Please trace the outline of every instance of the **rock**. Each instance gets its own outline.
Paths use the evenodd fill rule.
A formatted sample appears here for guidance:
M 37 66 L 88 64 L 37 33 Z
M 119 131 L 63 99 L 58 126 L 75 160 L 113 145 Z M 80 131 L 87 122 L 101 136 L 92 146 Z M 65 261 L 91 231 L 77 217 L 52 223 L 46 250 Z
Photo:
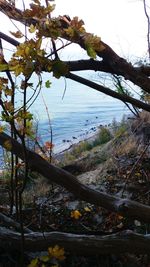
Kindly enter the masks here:
M 103 221 L 103 216 L 99 215 L 100 214 L 95 214 L 93 217 L 93 219 L 96 223 L 101 224 Z
M 65 204 L 68 209 L 70 210 L 74 210 L 78 209 L 79 203 L 79 201 L 77 200 L 68 202 Z
M 96 169 L 97 170 L 87 172 L 82 174 L 77 177 L 80 181 L 81 182 L 84 184 L 96 184 L 97 182 L 97 177 L 99 173 L 100 172 Z

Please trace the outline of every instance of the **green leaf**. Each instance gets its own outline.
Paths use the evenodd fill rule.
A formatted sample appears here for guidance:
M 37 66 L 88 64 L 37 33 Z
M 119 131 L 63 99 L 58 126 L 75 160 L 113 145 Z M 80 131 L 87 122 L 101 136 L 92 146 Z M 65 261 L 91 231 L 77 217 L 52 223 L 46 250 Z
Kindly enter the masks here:
M 86 47 L 86 49 L 88 56 L 95 59 L 96 57 L 96 53 L 94 49 L 92 48 L 93 47 L 87 44 Z
M 35 260 L 34 258 L 28 266 L 29 267 L 38 267 L 38 260 L 39 262 L 38 258 L 35 258 Z
M 0 71 L 3 71 L 8 70 L 8 64 L 5 63 L 1 63 L 0 66 Z
M 52 68 L 53 74 L 54 77 L 58 79 L 62 76 L 65 76 L 68 72 L 68 66 L 66 64 L 59 60 L 56 60 L 53 64 Z
M 50 259 L 51 258 L 47 255 L 45 255 L 40 258 L 43 262 L 48 262 Z
M 34 33 L 36 31 L 36 27 L 32 24 L 31 23 L 29 30 L 30 33 Z
M 50 80 L 47 80 L 45 83 L 46 88 L 50 88 L 51 87 L 51 83 Z
M 42 38 L 39 38 L 36 43 L 36 45 L 35 43 L 36 49 L 40 49 L 42 42 Z

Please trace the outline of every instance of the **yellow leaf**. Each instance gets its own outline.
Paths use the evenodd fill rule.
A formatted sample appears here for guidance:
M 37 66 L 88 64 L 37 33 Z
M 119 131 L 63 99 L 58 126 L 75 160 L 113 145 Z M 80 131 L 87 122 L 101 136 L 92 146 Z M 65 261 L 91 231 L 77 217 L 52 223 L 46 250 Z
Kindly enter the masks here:
M 50 25 L 50 20 L 47 18 L 45 22 L 45 23 L 47 26 Z
M 29 30 L 30 33 L 34 33 L 36 31 L 36 27 L 32 24 L 31 23 Z
M 8 140 L 7 139 L 4 143 L 4 148 L 5 146 L 6 150 L 9 150 L 10 151 L 12 147 L 12 145 L 10 141 Z
M 42 38 L 39 38 L 35 44 L 36 49 L 40 49 L 42 42 Z
M 0 65 L 0 71 L 4 71 L 8 70 L 8 64 L 2 63 Z
M 77 210 L 75 210 L 71 212 L 71 218 L 78 219 L 83 215 Z
M 43 262 L 48 262 L 50 259 L 51 258 L 47 255 L 45 255 L 40 258 Z
M 3 133 L 4 129 L 4 126 L 0 126 L 0 133 Z
M 26 46 L 24 50 L 25 55 L 28 56 L 30 53 L 30 47 Z
M 65 259 L 64 252 L 65 254 L 64 249 L 65 248 L 61 248 L 57 245 L 53 246 L 55 247 L 49 247 L 48 250 L 49 256 L 58 259 L 56 260 L 60 260 L 60 261 Z
M 91 209 L 89 207 L 85 207 L 84 210 L 87 212 L 91 212 Z
M 30 267 L 38 267 L 38 258 L 36 258 L 31 261 L 31 263 L 27 266 Z
M 134 174 L 138 177 L 141 177 L 141 173 L 138 172 Z

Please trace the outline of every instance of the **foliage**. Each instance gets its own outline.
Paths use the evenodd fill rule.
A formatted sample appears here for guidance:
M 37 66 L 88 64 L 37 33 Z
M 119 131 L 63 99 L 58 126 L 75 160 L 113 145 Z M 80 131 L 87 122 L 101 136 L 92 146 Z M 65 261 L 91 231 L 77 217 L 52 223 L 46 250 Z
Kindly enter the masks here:
M 44 37 L 50 37 L 54 39 L 52 40 L 57 40 L 58 37 L 64 37 L 71 39 L 73 43 L 79 40 L 81 34 L 83 39 L 84 44 L 83 44 L 87 51 L 87 54 L 92 58 L 96 58 L 96 51 L 101 51 L 105 49 L 104 45 L 102 45 L 100 38 L 89 33 L 86 33 L 84 26 L 84 22 L 77 17 L 75 17 L 71 20 L 67 20 L 65 16 L 60 18 L 52 19 L 51 20 L 50 16 L 56 6 L 48 4 L 45 8 L 40 1 L 34 1 L 30 5 L 30 9 L 25 9 L 24 14 L 27 20 L 33 17 L 37 18 L 37 13 L 39 22 L 34 25 L 31 23 L 29 28 L 29 32 L 35 35 L 30 39 L 25 41 L 17 46 L 17 50 L 16 51 L 7 65 L 2 59 L 0 67 L 1 71 L 7 69 L 13 71 L 16 76 L 22 74 L 29 77 L 31 76 L 33 72 L 37 73 L 39 75 L 43 70 L 47 70 L 49 72 L 53 72 L 54 77 L 59 78 L 67 74 L 69 68 L 58 57 L 53 60 L 49 59 L 49 56 L 45 49 L 42 48 L 43 46 Z M 23 34 L 19 30 L 16 32 L 11 32 L 11 34 L 17 38 L 23 37 Z M 61 27 L 66 23 L 66 27 Z M 43 20 L 42 24 L 39 19 Z M 57 53 L 55 50 L 53 53 Z M 49 84 L 47 83 L 47 84 L 49 88 Z
M 80 143 L 74 145 L 71 151 L 71 154 L 75 157 L 79 156 L 79 154 L 80 156 L 82 152 L 87 151 L 92 149 L 92 144 L 88 141 L 83 141 L 79 142 Z
M 125 137 L 125 136 L 127 133 L 127 131 L 129 127 L 129 123 L 128 123 L 126 118 L 124 116 L 119 124 L 118 122 L 118 126 L 112 130 L 114 130 L 114 137 L 117 139 Z
M 127 129 L 125 125 L 122 125 L 116 130 L 115 135 L 116 140 L 117 139 L 121 137 L 123 137 L 126 132 Z
M 29 263 L 28 267 L 50 267 L 48 266 L 55 267 L 53 266 L 57 267 L 61 267 L 60 266 L 59 262 L 63 261 L 65 258 L 64 254 L 65 254 L 64 248 L 62 248 L 57 245 L 53 246 L 55 247 L 49 247 L 48 250 L 48 254 L 40 257 L 41 258 L 36 258 L 32 260 L 30 264 Z
M 75 210 L 71 212 L 71 218 L 78 219 L 83 215 L 77 210 Z
M 106 143 L 112 139 L 112 135 L 110 131 L 111 130 L 105 127 L 101 127 L 100 132 L 99 130 L 98 136 L 94 142 L 93 143 L 94 146 L 97 144 L 101 145 Z

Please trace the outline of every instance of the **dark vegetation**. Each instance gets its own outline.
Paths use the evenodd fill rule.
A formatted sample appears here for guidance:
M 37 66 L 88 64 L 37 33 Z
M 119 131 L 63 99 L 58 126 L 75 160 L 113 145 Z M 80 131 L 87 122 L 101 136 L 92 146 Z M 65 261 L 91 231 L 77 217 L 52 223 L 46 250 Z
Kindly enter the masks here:
M 149 76 L 150 72 L 149 64 L 136 67 L 118 55 L 98 37 L 86 32 L 83 21 L 76 17 L 71 19 L 67 16 L 52 17 L 53 6 L 46 0 L 44 7 L 39 0 L 32 1 L 30 8 L 23 11 L 14 6 L 15 1 L 0 0 L 0 10 L 9 18 L 22 23 L 25 27 L 25 35 L 19 30 L 12 34 L 13 38 L 1 32 L 0 55 L 0 93 L 1 119 L 5 124 L 0 126 L 0 144 L 3 148 L 7 168 L 2 172 L 0 182 L 0 266 L 28 266 L 32 267 L 57 266 L 116 266 L 131 267 L 138 266 L 149 267 L 150 263 L 149 253 L 150 241 L 150 208 L 149 197 L 150 169 L 149 165 L 150 157 L 149 145 L 150 135 L 150 106 L 149 102 L 150 84 Z M 72 147 L 70 151 L 59 157 L 53 157 L 52 129 L 49 116 L 50 142 L 41 145 L 36 137 L 37 130 L 34 126 L 33 117 L 29 109 L 41 90 L 42 82 L 42 72 L 52 73 L 55 78 L 65 77 L 90 87 L 124 102 L 133 114 L 132 118 L 124 120 L 118 125 L 114 120 L 110 128 L 101 127 L 95 138 L 80 143 Z M 80 70 L 90 70 L 109 73 L 115 82 L 116 91 L 72 73 Z M 89 59 L 76 61 L 62 61 L 59 51 L 72 43 L 76 43 L 87 52 Z M 141 91 L 140 99 L 132 95 L 124 85 L 126 79 L 139 87 Z M 9 62 L 6 62 L 3 46 L 4 40 L 16 48 Z M 15 98 L 17 90 L 23 90 L 21 107 L 16 106 Z M 43 48 L 43 42 L 47 38 L 51 43 L 50 52 Z M 38 85 L 33 85 L 30 81 L 33 73 L 37 75 Z M 26 98 L 28 89 L 34 90 L 31 99 Z M 33 38 L 27 38 L 28 29 L 33 34 Z M 64 43 L 57 48 L 57 42 L 60 38 Z M 46 80 L 45 86 L 50 88 L 50 81 Z M 16 79 L 19 75 L 20 83 L 16 85 Z M 143 0 L 145 13 L 147 15 L 145 1 Z

